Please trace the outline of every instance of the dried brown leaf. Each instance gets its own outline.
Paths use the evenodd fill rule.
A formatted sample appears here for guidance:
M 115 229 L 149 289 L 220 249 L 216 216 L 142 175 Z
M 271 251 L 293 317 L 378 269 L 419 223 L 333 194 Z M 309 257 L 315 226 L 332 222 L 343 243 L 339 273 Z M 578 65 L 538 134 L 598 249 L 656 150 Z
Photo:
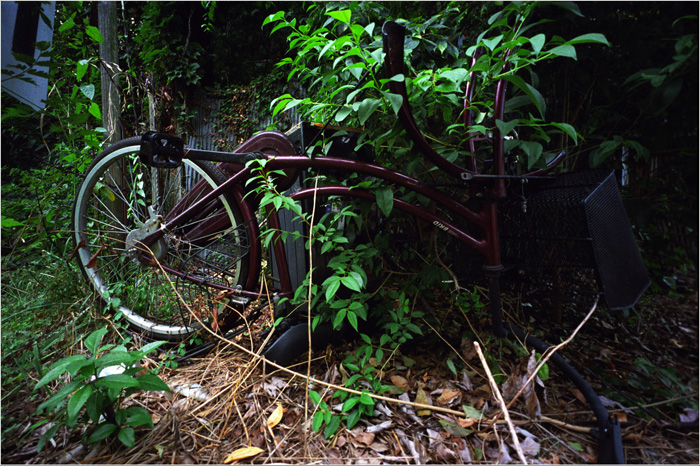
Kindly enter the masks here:
M 353 439 L 359 443 L 365 446 L 370 446 L 373 442 L 375 438 L 375 434 L 373 433 L 365 432 L 361 432 L 353 435 Z
M 419 387 L 416 394 L 415 402 L 418 403 L 428 405 L 432 405 L 432 401 L 423 389 Z M 427 416 L 431 415 L 431 410 L 425 409 L 417 409 L 415 413 L 419 416 Z
M 446 406 L 450 404 L 458 398 L 462 393 L 458 390 L 444 389 L 442 393 L 437 400 L 438 405 Z
M 471 418 L 467 419 L 462 418 L 458 418 L 457 421 L 458 425 L 463 428 L 469 428 L 473 426 L 474 424 L 478 422 L 478 419 Z
M 236 450 L 231 453 L 225 458 L 223 462 L 227 464 L 235 462 L 256 456 L 265 451 L 260 448 L 256 447 L 246 447 Z
M 392 375 L 390 378 L 391 382 L 396 386 L 403 389 L 404 390 L 408 391 L 411 389 L 409 384 L 406 378 L 403 377 L 398 375 Z
M 477 357 L 477 352 L 473 344 L 473 341 L 467 339 L 463 339 L 460 346 L 463 355 L 465 359 L 465 361 L 469 361 Z
M 274 428 L 281 420 L 284 413 L 284 410 L 280 402 L 277 406 L 271 415 L 267 418 L 267 425 L 269 429 Z
M 571 389 L 571 392 L 576 398 L 577 399 L 582 402 L 582 403 L 587 405 L 588 403 L 581 391 L 577 389 Z

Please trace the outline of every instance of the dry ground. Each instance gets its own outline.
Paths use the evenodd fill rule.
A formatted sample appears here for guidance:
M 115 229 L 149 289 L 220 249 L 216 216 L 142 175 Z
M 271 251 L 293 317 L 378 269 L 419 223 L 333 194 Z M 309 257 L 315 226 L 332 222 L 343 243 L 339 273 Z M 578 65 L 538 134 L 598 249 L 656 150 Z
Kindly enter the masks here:
M 80 441 L 82 431 L 60 431 L 52 444 L 36 455 L 37 433 L 24 439 L 6 438 L 2 448 L 2 463 L 222 463 L 232 453 L 246 447 L 259 447 L 259 454 L 240 460 L 245 463 L 333 464 L 494 463 L 520 462 L 508 426 L 502 418 L 491 426 L 490 420 L 503 413 L 489 385 L 488 377 L 471 341 L 463 340 L 459 349 L 449 345 L 448 330 L 435 329 L 446 335 L 428 335 L 421 341 L 394 355 L 379 376 L 394 388 L 386 396 L 398 402 L 375 399 L 375 417 L 361 420 L 351 431 L 341 427 L 332 439 L 310 429 L 315 406 L 306 398 L 307 382 L 303 377 L 278 370 L 225 343 L 207 355 L 160 374 L 171 387 L 197 388 L 188 394 L 140 393 L 124 402 L 148 407 L 155 424 L 154 430 L 138 430 L 135 448 L 127 449 L 114 440 L 107 444 L 83 446 Z M 584 375 L 622 421 L 625 456 L 628 463 L 699 463 L 697 415 L 698 393 L 698 295 L 694 290 L 679 294 L 646 295 L 631 316 L 614 316 L 598 310 L 571 343 L 559 351 Z M 588 433 L 594 417 L 573 385 L 552 369 L 549 378 L 528 397 L 521 397 L 508 411 L 527 462 L 556 464 L 596 462 L 596 444 Z M 342 385 L 345 374 L 340 362 L 358 343 L 348 342 L 314 355 L 310 368 L 304 361 L 291 369 L 322 382 L 308 382 L 330 405 L 338 403 L 323 382 Z M 527 367 L 528 359 L 489 336 L 483 322 L 470 322 L 478 328 L 485 351 L 500 361 L 498 369 L 509 381 L 499 386 L 508 400 Z M 26 419 L 26 426 L 37 420 L 32 414 L 40 400 L 28 404 L 30 386 L 12 394 L 18 399 L 4 415 Z M 467 363 L 456 378 L 444 362 L 451 355 Z M 486 418 L 478 422 L 460 415 L 465 404 L 482 411 Z M 423 393 L 436 409 L 424 410 L 409 403 L 423 400 Z M 564 333 L 563 327 L 549 326 L 546 334 Z M 452 322 L 447 314 L 442 322 Z

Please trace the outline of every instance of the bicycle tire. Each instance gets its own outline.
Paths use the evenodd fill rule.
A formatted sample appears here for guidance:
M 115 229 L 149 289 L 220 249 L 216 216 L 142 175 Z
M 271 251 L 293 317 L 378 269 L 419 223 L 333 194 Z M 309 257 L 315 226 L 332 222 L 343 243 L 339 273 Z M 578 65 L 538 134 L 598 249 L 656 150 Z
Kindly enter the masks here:
M 169 220 L 226 180 L 226 176 L 210 162 L 183 160 L 183 167 L 173 170 L 152 168 L 142 164 L 139 158 L 140 138 L 136 137 L 118 142 L 100 153 L 90 164 L 76 197 L 72 214 L 72 226 L 79 266 L 91 287 L 108 307 L 124 316 L 130 325 L 157 339 L 181 340 L 201 328 L 200 321 L 213 326 L 231 309 L 221 297 L 223 288 L 233 289 L 246 283 L 250 258 L 247 253 L 249 235 L 239 208 L 233 197 L 225 193 L 199 210 L 196 217 L 172 231 L 165 231 L 164 236 L 147 249 L 139 241 L 147 234 L 161 227 L 164 220 Z

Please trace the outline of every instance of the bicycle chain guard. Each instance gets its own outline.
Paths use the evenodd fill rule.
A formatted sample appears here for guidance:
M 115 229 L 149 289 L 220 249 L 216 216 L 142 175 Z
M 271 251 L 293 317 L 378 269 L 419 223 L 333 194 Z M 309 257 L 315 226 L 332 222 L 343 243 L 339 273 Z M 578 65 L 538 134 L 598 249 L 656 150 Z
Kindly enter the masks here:
M 182 163 L 184 155 L 184 143 L 182 139 L 176 136 L 149 131 L 142 135 L 139 154 L 141 162 L 151 167 L 171 169 L 179 167 Z

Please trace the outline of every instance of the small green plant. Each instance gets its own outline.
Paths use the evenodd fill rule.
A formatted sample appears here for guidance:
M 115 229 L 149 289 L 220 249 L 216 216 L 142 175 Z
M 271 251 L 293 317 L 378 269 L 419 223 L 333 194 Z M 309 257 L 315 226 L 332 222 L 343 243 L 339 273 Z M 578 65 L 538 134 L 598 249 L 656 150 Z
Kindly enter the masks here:
M 62 425 L 74 430 L 79 424 L 90 424 L 91 428 L 86 431 L 87 443 L 99 442 L 114 434 L 126 447 L 133 447 L 135 440 L 135 428 L 140 426 L 153 427 L 151 416 L 145 408 L 136 406 L 123 409 L 119 407 L 122 400 L 137 391 L 170 391 L 169 387 L 154 373 L 137 374 L 143 370 L 137 362 L 166 342 L 161 341 L 148 344 L 138 351 L 128 351 L 124 345 L 100 344 L 108 330 L 104 328 L 93 332 L 85 338 L 84 343 L 90 354 L 69 356 L 56 362 L 35 386 L 34 391 L 46 386 L 66 373 L 69 381 L 38 407 L 36 415 L 46 414 L 46 418 L 32 425 L 30 431 L 51 421 L 52 425 L 41 438 L 37 446 L 39 453 Z

